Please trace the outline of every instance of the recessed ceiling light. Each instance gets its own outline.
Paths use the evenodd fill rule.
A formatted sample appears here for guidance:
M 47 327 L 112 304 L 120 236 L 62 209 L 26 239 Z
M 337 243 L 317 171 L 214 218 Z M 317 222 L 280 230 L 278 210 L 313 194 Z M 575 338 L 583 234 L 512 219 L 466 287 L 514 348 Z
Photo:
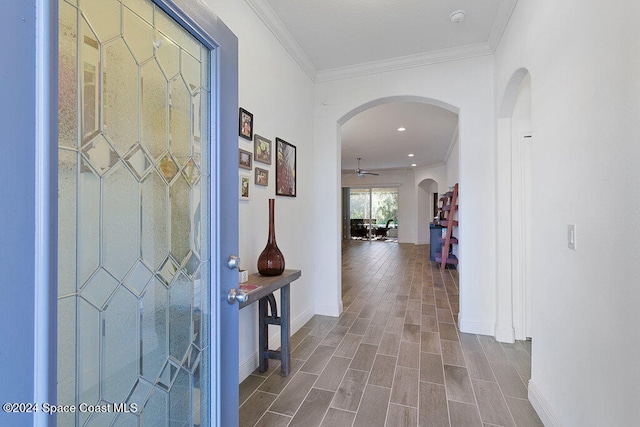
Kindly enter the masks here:
M 416 167 L 418 165 L 414 163 L 410 165 L 413 167 Z
M 402 132 L 406 131 L 406 128 L 402 127 L 399 127 L 397 130 L 397 131 Z
M 408 157 L 414 157 L 414 154 L 410 153 L 412 154 L 408 154 Z

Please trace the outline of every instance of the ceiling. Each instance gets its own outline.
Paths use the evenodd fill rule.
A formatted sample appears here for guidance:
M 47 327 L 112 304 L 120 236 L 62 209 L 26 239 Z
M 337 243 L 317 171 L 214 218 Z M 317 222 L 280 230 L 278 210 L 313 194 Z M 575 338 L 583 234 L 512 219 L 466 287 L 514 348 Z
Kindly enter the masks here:
M 457 129 L 458 115 L 439 107 L 423 103 L 403 102 L 378 105 L 355 116 L 342 126 L 342 170 L 352 172 L 357 166 L 357 158 L 361 157 L 360 167 L 365 170 L 410 169 L 412 163 L 421 166 L 433 165 L 444 162 L 450 148 L 453 136 Z M 399 127 L 405 127 L 406 131 L 398 132 Z
M 317 82 L 349 77 L 381 71 L 490 54 L 495 51 L 517 0 L 254 0 L 245 0 L 273 33 L 312 80 Z M 361 113 L 342 126 L 342 169 L 356 169 L 356 157 L 362 157 L 361 169 L 394 169 L 410 167 L 409 153 L 415 154 L 413 162 L 419 167 L 445 162 L 457 127 L 457 115 L 435 106 L 413 103 L 395 103 L 375 107 Z M 458 23 L 451 22 L 450 14 L 461 9 L 466 12 L 464 20 Z M 407 128 L 405 132 L 395 131 L 400 126 Z

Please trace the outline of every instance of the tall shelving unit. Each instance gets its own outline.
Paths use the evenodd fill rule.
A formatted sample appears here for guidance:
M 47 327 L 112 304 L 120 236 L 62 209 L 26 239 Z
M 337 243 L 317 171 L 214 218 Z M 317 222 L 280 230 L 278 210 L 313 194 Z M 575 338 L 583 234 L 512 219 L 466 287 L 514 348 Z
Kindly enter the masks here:
M 447 264 L 458 265 L 458 259 L 456 256 L 449 252 L 450 245 L 458 245 L 458 238 L 453 236 L 453 228 L 459 225 L 458 220 L 455 219 L 458 208 L 457 200 L 458 198 L 458 184 L 456 183 L 452 191 L 448 192 L 441 197 L 440 202 L 442 202 L 440 224 L 447 229 L 444 238 L 439 239 L 442 244 L 442 252 L 435 257 L 435 261 L 440 264 L 440 269 L 444 270 Z

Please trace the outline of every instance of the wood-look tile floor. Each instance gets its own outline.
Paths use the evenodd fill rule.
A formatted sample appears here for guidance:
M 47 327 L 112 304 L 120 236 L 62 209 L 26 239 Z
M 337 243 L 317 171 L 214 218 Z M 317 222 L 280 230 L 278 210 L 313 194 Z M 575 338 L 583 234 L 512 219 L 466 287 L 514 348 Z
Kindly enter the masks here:
M 383 242 L 351 242 L 343 243 L 343 266 L 342 271 L 344 312 L 337 318 L 316 315 L 291 337 L 292 367 L 289 377 L 281 377 L 278 361 L 270 361 L 270 369 L 262 374 L 256 371 L 240 384 L 240 426 L 413 426 L 543 426 L 527 398 L 527 384 L 530 377 L 531 341 L 519 341 L 514 344 L 501 344 L 491 337 L 462 333 L 456 328 L 459 303 L 457 270 L 440 271 L 435 263 L 429 261 L 429 247 Z

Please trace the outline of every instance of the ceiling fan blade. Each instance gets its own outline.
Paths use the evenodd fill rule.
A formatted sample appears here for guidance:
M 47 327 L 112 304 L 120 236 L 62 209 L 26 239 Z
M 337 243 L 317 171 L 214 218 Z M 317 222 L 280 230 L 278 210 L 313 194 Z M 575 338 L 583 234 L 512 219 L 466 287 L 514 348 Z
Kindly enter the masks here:
M 370 175 L 379 176 L 379 174 L 377 173 L 370 172 L 360 169 L 359 164 L 361 158 L 357 158 L 358 164 L 357 162 L 357 167 L 355 170 L 355 174 L 362 178 L 365 176 L 363 175 Z

